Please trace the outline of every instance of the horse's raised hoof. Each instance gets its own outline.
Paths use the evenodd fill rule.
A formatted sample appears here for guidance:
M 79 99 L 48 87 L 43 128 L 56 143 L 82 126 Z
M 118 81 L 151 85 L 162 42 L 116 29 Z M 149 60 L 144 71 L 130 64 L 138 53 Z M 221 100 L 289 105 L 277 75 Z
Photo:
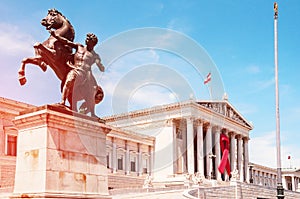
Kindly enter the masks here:
M 19 82 L 21 86 L 25 85 L 27 81 L 24 75 L 23 77 L 19 77 Z
M 18 78 L 21 86 L 23 86 L 27 81 L 25 75 L 25 71 L 21 69 L 18 71 L 19 78 L 18 76 Z

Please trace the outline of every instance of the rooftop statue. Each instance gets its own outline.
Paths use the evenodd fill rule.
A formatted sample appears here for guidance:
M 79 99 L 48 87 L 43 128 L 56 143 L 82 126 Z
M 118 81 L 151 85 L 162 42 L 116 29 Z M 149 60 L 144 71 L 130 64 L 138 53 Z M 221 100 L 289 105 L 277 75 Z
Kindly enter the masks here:
M 41 21 L 41 24 L 46 27 L 50 34 L 49 38 L 42 43 L 37 43 L 34 45 L 35 53 L 35 57 L 25 58 L 22 61 L 21 67 L 19 70 L 19 81 L 22 86 L 26 83 L 25 70 L 26 64 L 33 64 L 39 66 L 44 72 L 48 67 L 52 68 L 56 75 L 61 81 L 62 100 L 59 104 L 65 106 L 66 98 L 69 102 L 70 108 L 75 111 L 78 111 L 77 106 L 77 102 L 83 99 L 84 101 L 79 110 L 86 114 L 91 112 L 91 116 L 96 117 L 95 112 L 95 105 L 101 102 L 103 98 L 103 91 L 101 87 L 97 85 L 97 83 L 91 71 L 91 67 L 95 62 L 101 71 L 104 72 L 105 67 L 101 64 L 101 60 L 98 54 L 94 50 L 94 46 L 98 43 L 98 38 L 93 34 L 88 34 L 86 40 L 86 46 L 73 42 L 75 35 L 74 28 L 66 17 L 56 9 L 50 9 L 47 16 Z M 76 53 L 72 53 L 73 49 L 75 49 Z

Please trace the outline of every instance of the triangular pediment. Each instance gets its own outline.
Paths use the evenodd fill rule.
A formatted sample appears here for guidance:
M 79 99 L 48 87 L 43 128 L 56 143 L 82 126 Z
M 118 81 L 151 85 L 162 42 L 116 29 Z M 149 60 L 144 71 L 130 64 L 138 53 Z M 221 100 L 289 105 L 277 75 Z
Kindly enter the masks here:
M 241 124 L 242 125 L 246 126 L 251 129 L 253 129 L 252 125 L 233 107 L 228 101 L 224 100 L 225 101 L 198 101 L 197 103 L 203 107 L 210 109 L 212 111 L 222 115 L 231 120 L 233 120 Z

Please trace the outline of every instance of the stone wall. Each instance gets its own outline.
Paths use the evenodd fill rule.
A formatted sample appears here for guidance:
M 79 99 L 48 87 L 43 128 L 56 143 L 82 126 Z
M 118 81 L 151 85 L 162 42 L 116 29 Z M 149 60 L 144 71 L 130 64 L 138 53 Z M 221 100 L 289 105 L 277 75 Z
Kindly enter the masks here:
M 0 176 L 0 188 L 12 187 L 14 186 L 15 170 L 15 165 L 0 165 L 0 174 L 3 174 L 1 175 Z

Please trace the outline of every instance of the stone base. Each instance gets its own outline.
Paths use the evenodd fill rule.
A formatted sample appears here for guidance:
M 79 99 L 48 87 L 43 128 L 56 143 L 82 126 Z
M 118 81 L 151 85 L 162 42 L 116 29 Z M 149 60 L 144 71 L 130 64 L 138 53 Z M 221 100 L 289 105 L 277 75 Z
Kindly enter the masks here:
M 108 190 L 108 181 L 106 163 L 106 135 L 111 129 L 97 119 L 69 111 L 56 106 L 46 105 L 25 112 L 15 118 L 14 122 L 19 131 L 15 180 L 14 192 L 11 198 L 110 198 Z

